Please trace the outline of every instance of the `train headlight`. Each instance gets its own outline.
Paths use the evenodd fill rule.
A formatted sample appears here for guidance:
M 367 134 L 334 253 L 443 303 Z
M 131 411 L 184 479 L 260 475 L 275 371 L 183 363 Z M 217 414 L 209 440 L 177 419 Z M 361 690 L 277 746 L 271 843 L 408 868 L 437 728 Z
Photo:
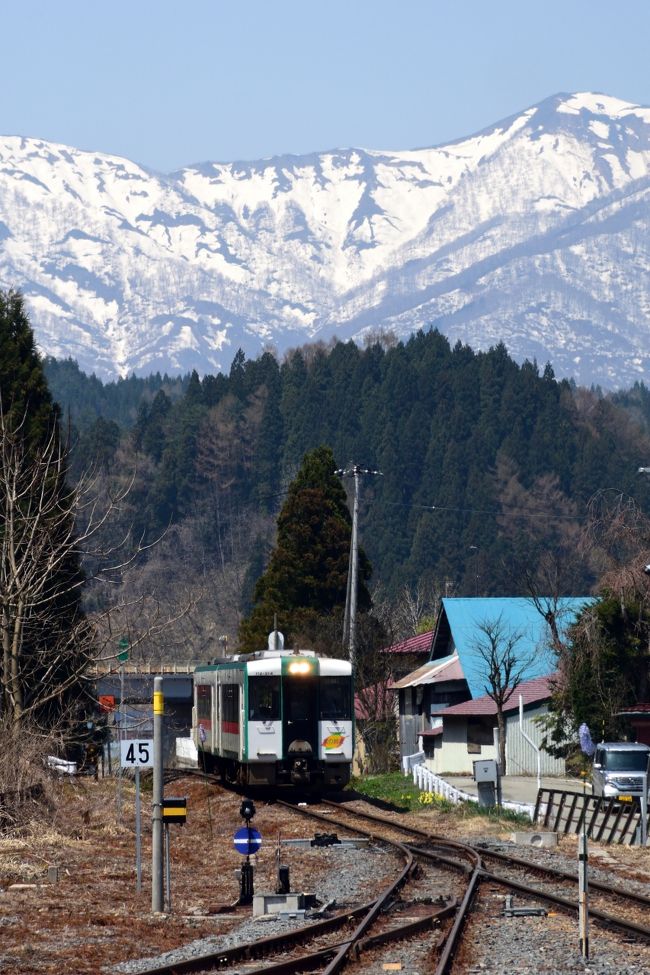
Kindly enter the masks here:
M 296 661 L 289 664 L 288 670 L 290 674 L 297 675 L 305 675 L 311 673 L 311 665 L 306 661 Z

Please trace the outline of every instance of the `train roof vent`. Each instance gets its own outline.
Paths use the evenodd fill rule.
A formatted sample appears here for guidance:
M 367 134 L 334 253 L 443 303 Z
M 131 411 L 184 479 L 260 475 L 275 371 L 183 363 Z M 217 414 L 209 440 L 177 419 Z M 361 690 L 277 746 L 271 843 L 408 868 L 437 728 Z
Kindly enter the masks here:
M 273 651 L 284 650 L 284 636 L 280 631 L 274 630 L 268 635 L 268 650 Z

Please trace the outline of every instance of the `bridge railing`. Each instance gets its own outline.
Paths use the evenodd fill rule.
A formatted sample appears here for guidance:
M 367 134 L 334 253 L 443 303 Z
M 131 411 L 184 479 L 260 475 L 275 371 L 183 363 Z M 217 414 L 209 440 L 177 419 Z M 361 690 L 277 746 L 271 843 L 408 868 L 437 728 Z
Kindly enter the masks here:
M 118 663 L 113 660 L 108 660 L 93 663 L 89 668 L 89 674 L 94 677 L 119 674 L 121 670 L 126 675 L 179 675 L 192 674 L 197 666 L 196 662 L 182 663 Z

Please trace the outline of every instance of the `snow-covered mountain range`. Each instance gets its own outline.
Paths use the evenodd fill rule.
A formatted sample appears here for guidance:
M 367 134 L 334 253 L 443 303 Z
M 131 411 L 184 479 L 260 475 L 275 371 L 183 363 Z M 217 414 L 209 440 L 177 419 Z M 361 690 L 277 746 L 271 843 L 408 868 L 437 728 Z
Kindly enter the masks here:
M 360 340 L 377 329 L 390 329 L 401 337 L 430 326 L 479 350 L 503 341 L 515 358 L 551 362 L 558 376 L 573 376 L 579 384 L 623 387 L 650 376 L 650 110 L 600 94 L 557 95 L 469 138 L 436 148 L 390 152 L 350 149 L 242 163 L 204 163 L 163 177 L 125 159 L 22 137 L 0 137 L 0 286 L 23 290 L 38 342 L 47 354 L 75 357 L 84 371 L 106 378 L 135 373 L 227 370 L 239 346 L 251 357 L 270 344 L 278 350 L 334 336 Z

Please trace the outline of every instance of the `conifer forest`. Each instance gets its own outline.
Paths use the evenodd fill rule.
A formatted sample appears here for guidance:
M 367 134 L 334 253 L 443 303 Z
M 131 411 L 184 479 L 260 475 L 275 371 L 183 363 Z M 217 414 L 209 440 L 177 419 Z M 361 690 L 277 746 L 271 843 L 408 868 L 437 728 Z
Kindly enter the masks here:
M 268 563 L 274 545 L 277 517 L 306 452 L 328 446 L 340 468 L 354 463 L 371 472 L 360 483 L 359 536 L 373 573 L 366 581 L 375 602 L 398 603 L 400 594 L 419 590 L 438 595 L 525 595 L 530 590 L 585 595 L 593 590 L 602 571 L 601 526 L 627 505 L 649 511 L 650 483 L 637 469 L 650 461 L 650 393 L 641 383 L 628 391 L 609 395 L 555 380 L 551 366 L 513 362 L 502 344 L 482 354 L 458 343 L 453 349 L 440 333 L 429 330 L 401 343 L 384 334 L 362 348 L 349 341 L 301 347 L 279 360 L 270 350 L 254 361 L 237 352 L 228 374 L 134 377 L 107 384 L 82 374 L 73 361 L 45 360 L 46 375 L 73 444 L 73 476 L 93 465 L 99 491 L 110 493 L 130 483 L 115 532 L 126 531 L 144 547 L 136 572 L 126 584 L 193 608 L 185 616 L 176 647 L 165 650 L 187 658 L 205 659 L 217 640 L 236 641 L 240 619 L 251 611 L 255 584 Z M 103 592 L 90 588 L 89 605 L 107 598 Z

